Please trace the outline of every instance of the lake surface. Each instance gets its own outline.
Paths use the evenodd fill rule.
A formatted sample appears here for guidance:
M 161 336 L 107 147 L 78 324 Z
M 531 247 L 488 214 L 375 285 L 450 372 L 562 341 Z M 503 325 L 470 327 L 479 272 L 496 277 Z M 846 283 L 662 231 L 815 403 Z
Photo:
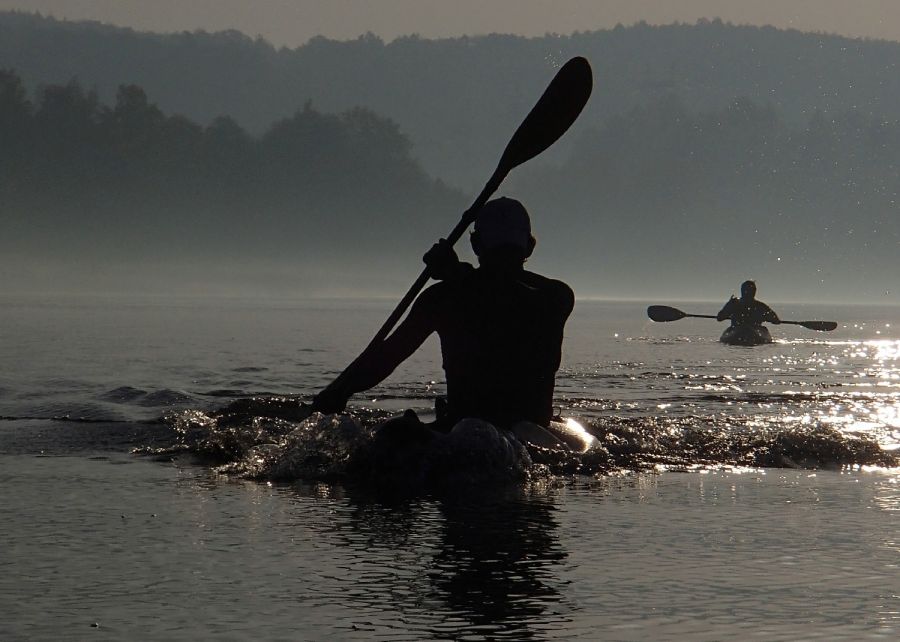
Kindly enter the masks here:
M 889 307 L 774 307 L 783 318 L 837 320 L 839 328 L 827 334 L 784 325 L 773 328 L 776 344 L 753 348 L 725 347 L 716 340 L 724 325 L 698 318 L 657 325 L 645 317 L 649 303 L 670 303 L 693 313 L 716 313 L 720 304 L 653 301 L 637 303 L 579 302 L 568 328 L 556 399 L 562 416 L 577 418 L 605 442 L 604 463 L 576 474 L 564 467 L 519 483 L 444 492 L 385 493 L 354 480 L 247 479 L 232 462 L 210 462 L 175 428 L 188 412 L 212 413 L 238 397 L 279 395 L 306 399 L 340 372 L 382 323 L 394 302 L 0 297 L 0 538 L 0 639 L 610 639 L 896 639 L 900 633 L 900 472 L 894 459 L 900 436 L 900 309 Z M 437 342 L 432 340 L 380 387 L 350 402 L 362 425 L 411 406 L 425 416 L 443 388 Z

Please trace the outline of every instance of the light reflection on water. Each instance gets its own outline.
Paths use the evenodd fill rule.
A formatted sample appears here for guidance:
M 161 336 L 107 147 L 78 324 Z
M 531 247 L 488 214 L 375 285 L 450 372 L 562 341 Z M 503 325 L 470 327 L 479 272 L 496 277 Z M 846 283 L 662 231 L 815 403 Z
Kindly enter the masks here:
M 32 417 L 0 424 L 0 542 L 0 639 L 218 639 L 231 638 L 320 639 L 532 638 L 693 639 L 898 639 L 900 547 L 897 536 L 900 471 L 847 466 L 842 473 L 725 467 L 696 473 L 619 475 L 573 482 L 571 478 L 497 497 L 389 499 L 330 484 L 271 485 L 216 477 L 206 470 L 132 459 L 93 460 L 84 455 L 142 445 L 147 428 L 138 422 L 175 407 L 216 408 L 235 396 L 264 393 L 309 395 L 332 378 L 366 341 L 359 339 L 383 321 L 384 310 L 303 306 L 271 308 L 240 304 L 123 307 L 114 302 L 95 309 L 0 308 L 0 355 L 7 366 L 0 374 L 0 416 Z M 715 323 L 649 324 L 640 305 L 579 305 L 567 334 L 557 402 L 566 414 L 647 428 L 646 436 L 661 438 L 707 422 L 731 434 L 827 427 L 874 437 L 886 449 L 900 444 L 898 342 L 872 312 L 858 313 L 870 321 L 844 321 L 831 340 L 780 326 L 778 343 L 748 350 L 720 345 Z M 442 388 L 437 347 L 433 342 L 380 388 L 356 403 L 384 408 L 428 408 Z M 111 419 L 103 424 L 41 421 L 50 415 Z
M 878 340 L 852 343 L 845 348 L 846 360 L 858 369 L 854 376 L 858 382 L 847 387 L 866 388 L 865 393 L 853 392 L 835 400 L 831 413 L 831 421 L 847 433 L 863 433 L 875 436 L 884 450 L 895 450 L 900 447 L 900 392 L 895 391 L 900 385 L 900 341 Z
M 672 334 L 662 341 L 658 335 L 668 332 L 674 324 L 650 324 L 643 329 L 653 334 L 629 337 L 632 358 L 626 361 L 599 360 L 564 369 L 560 388 L 568 397 L 571 413 L 581 412 L 602 421 L 614 421 L 616 417 L 696 417 L 701 424 L 717 418 L 748 428 L 780 426 L 786 430 L 819 425 L 832 427 L 849 436 L 873 438 L 884 450 L 900 450 L 900 340 L 882 336 L 895 331 L 888 321 L 845 323 L 828 335 L 779 327 L 777 333 L 796 335 L 779 337 L 775 344 L 753 348 L 725 347 L 716 341 L 709 323 L 695 322 L 691 327 L 714 336 Z M 870 337 L 857 340 L 853 335 Z
M 383 496 L 363 488 L 322 484 L 261 485 L 209 475 L 207 471 L 118 458 L 105 459 L 8 457 L 1 478 L 7 491 L 0 498 L 0 533 L 7 555 L 0 556 L 0 626 L 5 639 L 242 639 L 617 639 L 895 639 L 900 632 L 900 549 L 895 522 L 900 505 L 900 471 L 838 473 L 747 469 L 709 471 L 699 474 L 646 474 L 566 481 L 478 494 Z

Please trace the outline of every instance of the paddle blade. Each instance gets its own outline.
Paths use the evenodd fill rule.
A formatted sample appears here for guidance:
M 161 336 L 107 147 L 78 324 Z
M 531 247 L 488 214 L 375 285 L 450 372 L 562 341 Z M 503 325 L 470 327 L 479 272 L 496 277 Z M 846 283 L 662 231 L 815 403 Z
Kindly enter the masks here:
M 654 305 L 648 307 L 647 310 L 648 317 L 655 322 L 667 322 L 679 320 L 687 316 L 682 311 L 668 306 Z
M 834 331 L 837 327 L 837 323 L 832 321 L 804 321 L 799 324 L 809 329 L 820 331 Z
M 546 149 L 562 136 L 574 122 L 584 107 L 591 93 L 593 84 L 592 71 L 589 62 L 583 57 L 575 57 L 563 65 L 543 94 L 514 134 L 503 154 L 498 166 L 497 173 L 503 175 L 515 167 L 534 157 Z

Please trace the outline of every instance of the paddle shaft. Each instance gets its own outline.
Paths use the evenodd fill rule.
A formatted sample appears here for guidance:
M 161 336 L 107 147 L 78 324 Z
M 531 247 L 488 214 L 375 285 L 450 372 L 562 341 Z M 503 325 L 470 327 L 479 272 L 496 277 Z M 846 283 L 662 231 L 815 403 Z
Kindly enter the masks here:
M 831 321 L 791 321 L 781 320 L 780 323 L 785 324 L 791 324 L 803 326 L 803 327 L 817 331 L 831 331 L 836 329 L 838 323 Z
M 480 194 L 475 200 L 470 208 L 465 211 L 459 221 L 447 237 L 447 243 L 451 247 L 459 240 L 467 228 L 474 220 L 478 211 L 496 190 L 512 168 L 506 166 L 502 159 L 498 166 Z M 430 279 L 430 271 L 427 265 L 363 351 L 361 356 L 374 349 L 382 343 Z M 330 386 L 341 386 L 354 369 L 357 361 L 353 360 Z
M 446 239 L 451 248 L 474 220 L 477 214 L 512 169 L 539 154 L 556 141 L 574 123 L 590 96 L 593 82 L 589 63 L 583 57 L 575 57 L 568 61 L 558 72 L 535 105 L 512 136 L 494 172 L 479 195 Z M 354 370 L 360 358 L 380 346 L 429 280 L 430 272 L 426 267 L 357 359 L 348 366 L 328 388 L 340 387 Z
M 827 331 L 827 328 L 818 326 L 830 325 L 834 322 L 808 321 L 800 321 L 780 320 L 780 324 L 786 324 L 799 325 L 810 329 L 822 331 Z M 718 319 L 718 317 L 714 315 L 684 314 L 684 317 Z
M 491 178 L 469 209 L 465 211 L 460 220 L 447 237 L 447 243 L 451 247 L 459 240 L 467 228 L 474 220 L 478 210 L 482 208 L 490 197 L 497 189 L 509 171 L 507 167 L 498 166 Z M 427 265 L 367 346 L 364 352 L 374 348 L 384 340 L 426 284 L 431 277 Z
M 494 172 L 479 195 L 446 239 L 451 248 L 474 220 L 477 214 L 512 169 L 539 154 L 550 146 L 567 131 L 577 118 L 591 94 L 593 82 L 591 67 L 584 57 L 575 57 L 566 62 L 559 70 L 534 106 L 516 130 L 506 147 Z M 365 352 L 381 344 L 429 280 L 430 274 L 426 267 L 367 346 Z

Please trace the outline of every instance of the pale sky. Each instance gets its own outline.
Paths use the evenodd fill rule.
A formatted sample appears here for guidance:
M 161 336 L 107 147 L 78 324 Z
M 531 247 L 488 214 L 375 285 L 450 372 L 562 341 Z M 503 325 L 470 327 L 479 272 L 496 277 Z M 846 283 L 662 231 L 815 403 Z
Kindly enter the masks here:
M 677 21 L 692 23 L 699 18 L 718 18 L 738 24 L 770 24 L 780 27 L 900 41 L 900 0 L 0 0 L 0 10 L 14 9 L 40 12 L 61 19 L 91 19 L 141 30 L 166 32 L 202 29 L 209 31 L 236 29 L 254 37 L 260 35 L 276 45 L 299 46 L 317 34 L 344 41 L 371 31 L 388 42 L 398 36 L 416 33 L 426 38 L 448 37 L 496 32 L 539 36 L 548 33 L 568 34 L 577 31 L 589 31 L 644 20 L 652 24 L 667 24 Z

